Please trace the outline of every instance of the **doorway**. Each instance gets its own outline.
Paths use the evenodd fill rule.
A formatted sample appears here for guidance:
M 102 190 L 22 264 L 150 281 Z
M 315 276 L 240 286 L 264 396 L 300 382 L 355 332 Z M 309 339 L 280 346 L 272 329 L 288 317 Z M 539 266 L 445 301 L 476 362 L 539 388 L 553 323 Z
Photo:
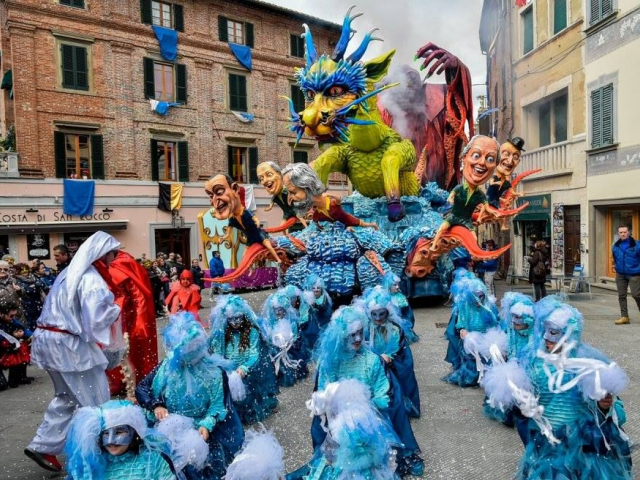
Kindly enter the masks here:
M 155 229 L 155 253 L 163 252 L 167 255 L 172 252 L 180 255 L 183 260 L 183 265 L 187 266 L 191 264 L 190 251 L 190 228 L 185 228 L 179 229 L 170 228 L 166 229 Z
M 572 276 L 575 265 L 581 263 L 581 249 L 580 251 L 581 239 L 580 206 L 564 206 L 564 272 L 566 276 Z

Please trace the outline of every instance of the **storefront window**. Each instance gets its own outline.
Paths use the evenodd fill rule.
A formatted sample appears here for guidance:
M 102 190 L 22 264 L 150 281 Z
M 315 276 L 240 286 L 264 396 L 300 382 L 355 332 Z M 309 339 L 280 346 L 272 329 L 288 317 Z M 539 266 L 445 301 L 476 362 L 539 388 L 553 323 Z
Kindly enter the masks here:
M 624 208 L 608 209 L 606 216 L 606 228 L 607 236 L 606 240 L 607 244 L 608 259 L 606 267 L 606 274 L 610 277 L 615 277 L 615 272 L 613 268 L 612 246 L 618 239 L 618 228 L 623 225 L 629 226 L 631 235 L 638 239 L 637 234 L 640 222 L 640 208 Z
M 549 248 L 551 243 L 551 238 L 548 231 L 547 221 L 530 221 L 528 222 L 523 222 L 524 236 L 524 255 L 530 255 L 536 242 L 539 240 L 543 240 L 547 244 L 547 248 Z

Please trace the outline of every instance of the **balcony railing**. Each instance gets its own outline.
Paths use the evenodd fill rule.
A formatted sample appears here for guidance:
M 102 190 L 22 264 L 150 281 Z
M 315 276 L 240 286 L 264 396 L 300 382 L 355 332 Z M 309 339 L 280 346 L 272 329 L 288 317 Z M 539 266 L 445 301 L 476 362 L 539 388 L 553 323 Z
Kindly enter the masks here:
M 0 178 L 4 177 L 8 177 L 15 178 L 19 177 L 18 164 L 19 154 L 15 152 L 0 152 Z
M 567 141 L 527 151 L 522 157 L 522 164 L 526 165 L 526 170 L 541 169 L 547 174 L 569 172 L 573 169 L 573 165 L 571 151 L 571 142 Z

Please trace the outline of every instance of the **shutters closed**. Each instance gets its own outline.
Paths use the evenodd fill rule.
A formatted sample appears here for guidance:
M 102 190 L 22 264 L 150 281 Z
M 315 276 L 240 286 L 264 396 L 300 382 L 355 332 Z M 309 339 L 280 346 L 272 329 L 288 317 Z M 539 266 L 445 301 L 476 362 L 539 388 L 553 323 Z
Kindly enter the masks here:
M 178 180 L 182 182 L 189 182 L 189 169 L 188 146 L 188 142 L 182 141 L 177 143 L 178 157 Z
M 103 140 L 103 135 L 91 135 L 91 160 L 92 164 L 91 169 L 91 175 L 93 179 L 105 179 L 104 157 Z

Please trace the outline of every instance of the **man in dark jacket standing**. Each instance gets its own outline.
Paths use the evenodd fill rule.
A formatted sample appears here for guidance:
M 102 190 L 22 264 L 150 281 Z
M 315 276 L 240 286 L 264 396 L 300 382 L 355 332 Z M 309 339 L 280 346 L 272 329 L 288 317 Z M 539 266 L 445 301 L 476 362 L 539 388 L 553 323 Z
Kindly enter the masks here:
M 627 302 L 627 290 L 630 288 L 631 295 L 634 299 L 640 311 L 640 245 L 630 234 L 628 226 L 624 225 L 618 228 L 618 234 L 619 238 L 614 244 L 612 249 L 618 294 L 621 316 L 615 323 L 618 325 L 630 324 Z
M 215 278 L 224 276 L 225 272 L 224 264 L 220 256 L 220 252 L 214 250 L 209 266 L 210 274 L 210 278 Z M 216 283 L 212 283 L 210 293 L 210 298 L 212 301 L 214 293 L 216 293 L 220 285 Z

